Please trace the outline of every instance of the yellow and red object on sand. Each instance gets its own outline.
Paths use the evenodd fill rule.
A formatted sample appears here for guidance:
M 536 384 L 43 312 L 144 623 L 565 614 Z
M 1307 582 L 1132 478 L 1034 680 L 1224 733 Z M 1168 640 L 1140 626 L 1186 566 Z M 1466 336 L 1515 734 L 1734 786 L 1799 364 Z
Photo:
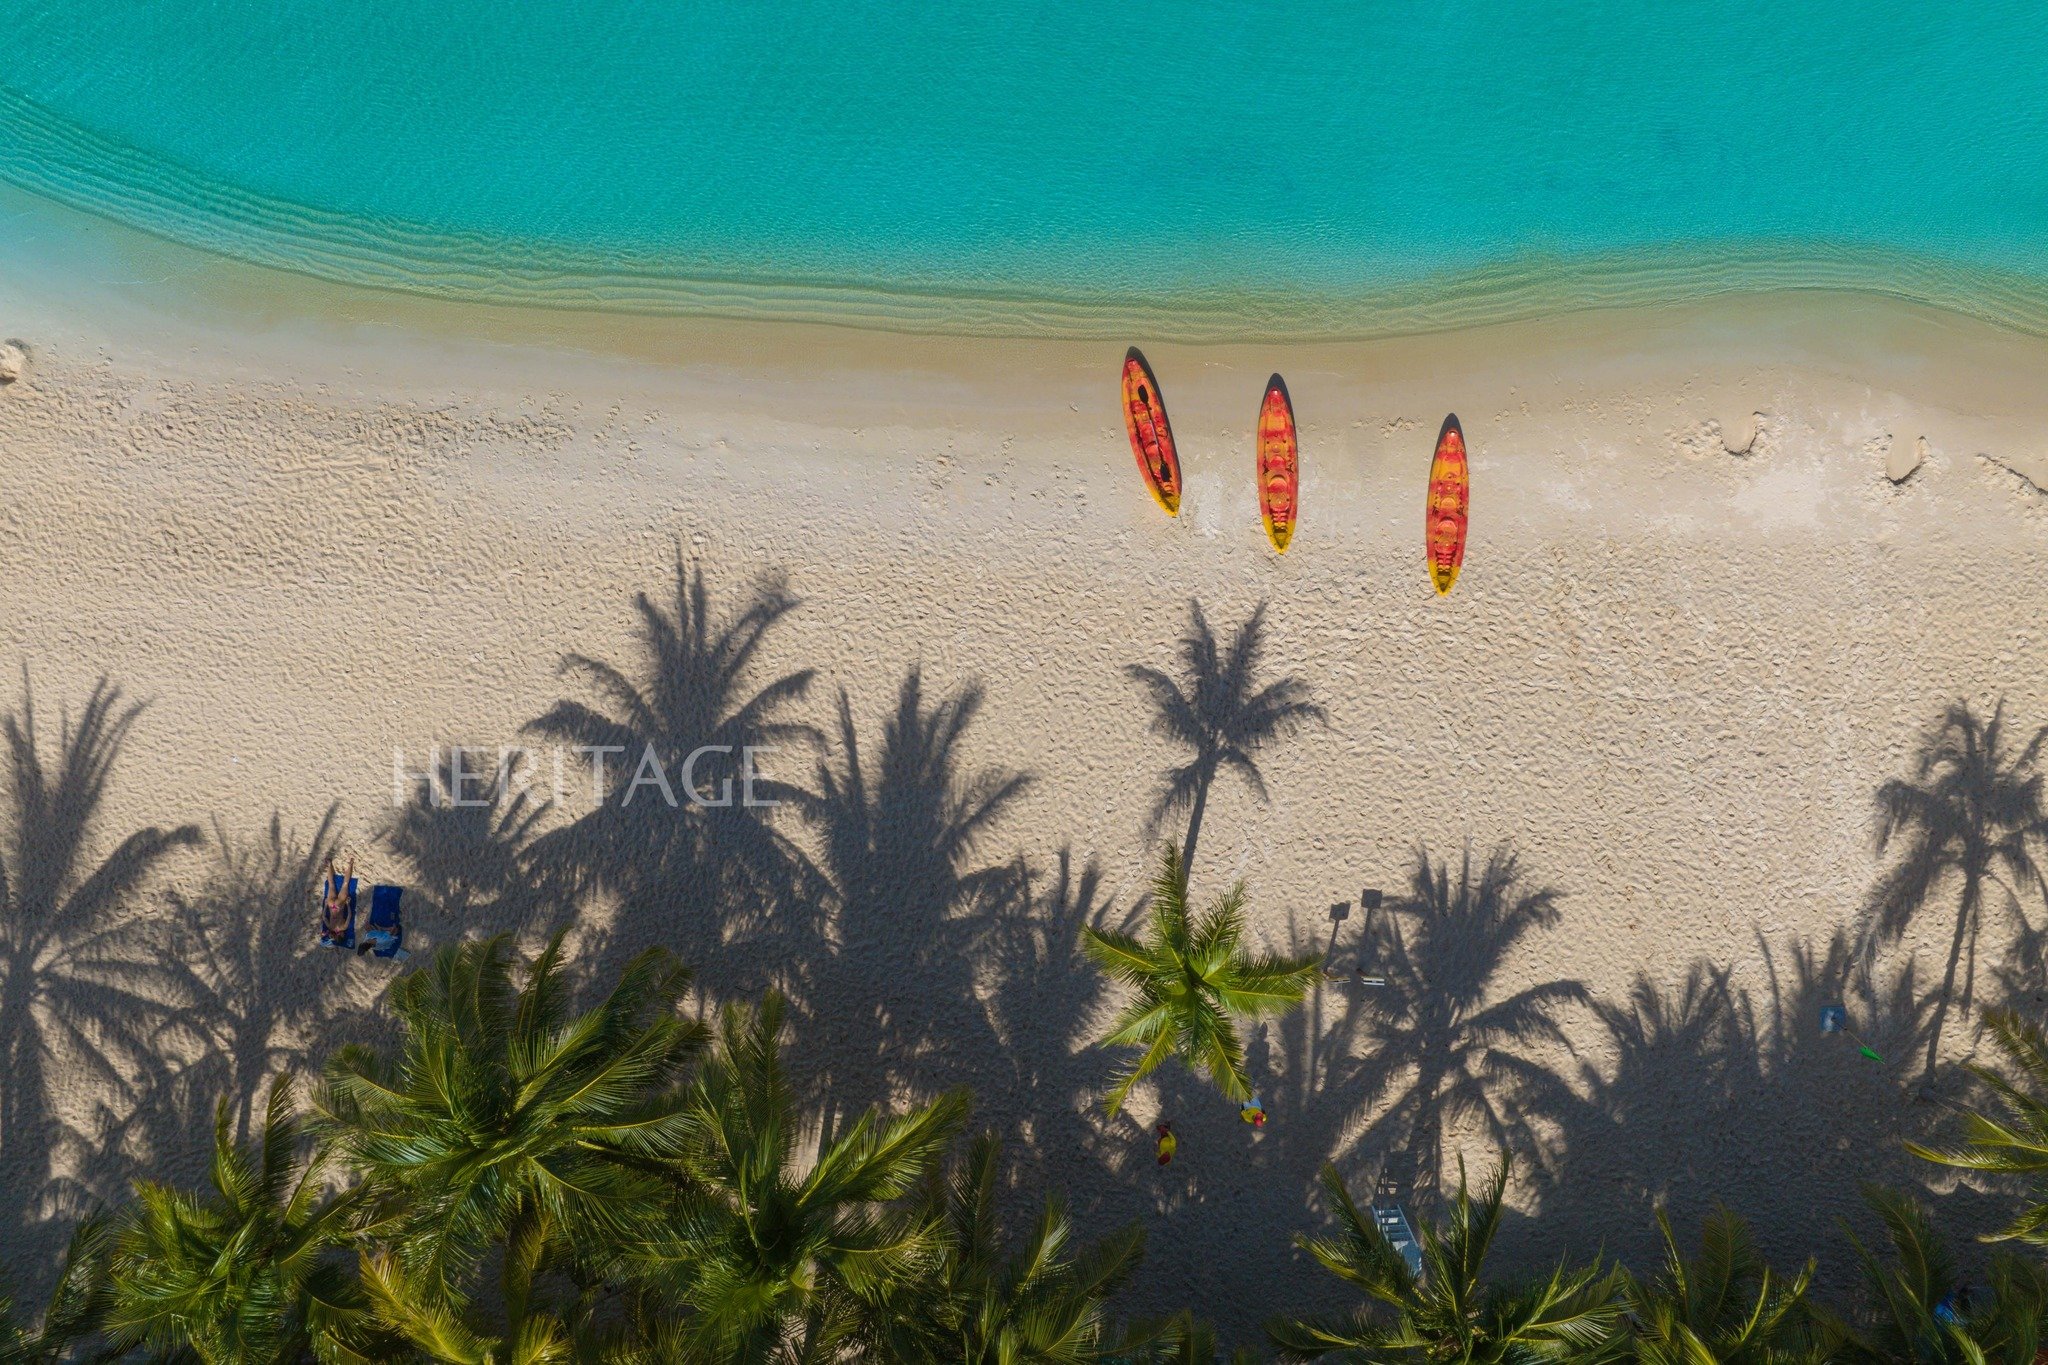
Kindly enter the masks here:
M 1298 442 L 1291 401 L 1282 376 L 1276 373 L 1270 377 L 1260 409 L 1256 443 L 1256 478 L 1263 523 L 1269 539 L 1278 553 L 1285 553 L 1294 532 L 1298 514 L 1299 470 Z
M 1455 413 L 1448 415 L 1440 431 L 1430 472 L 1426 508 L 1426 566 L 1438 596 L 1448 594 L 1461 571 L 1467 537 L 1470 495 L 1469 468 L 1463 434 Z
M 1122 376 L 1122 394 L 1125 420 L 1133 451 L 1149 491 L 1161 508 L 1171 516 L 1177 516 L 1181 493 L 1181 472 L 1176 449 L 1158 384 L 1141 352 L 1135 347 L 1128 349 Z

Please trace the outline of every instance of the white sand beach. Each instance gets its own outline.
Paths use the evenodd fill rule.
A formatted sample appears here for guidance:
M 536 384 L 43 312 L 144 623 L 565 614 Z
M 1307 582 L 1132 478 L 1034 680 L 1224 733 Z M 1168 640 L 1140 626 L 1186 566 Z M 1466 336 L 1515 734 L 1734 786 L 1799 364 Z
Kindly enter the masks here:
M 1182 516 L 1163 518 L 1139 486 L 1116 402 L 1120 345 L 908 337 L 821 327 L 474 313 L 296 284 L 263 304 L 187 262 L 187 278 L 80 281 L 34 267 L 0 272 L 0 336 L 22 343 L 23 373 L 0 388 L 0 654 L 13 710 L 24 670 L 46 733 L 104 677 L 149 703 L 122 752 L 100 831 L 185 822 L 257 835 L 275 813 L 304 837 L 339 802 L 338 832 L 380 879 L 406 876 L 376 836 L 392 816 L 394 752 L 415 769 L 433 744 L 519 744 L 523 725 L 582 685 L 557 673 L 565 653 L 635 664 L 634 593 L 672 594 L 678 556 L 705 569 L 718 604 L 772 570 L 803 600 L 760 657 L 760 679 L 816 668 L 801 714 L 831 732 L 839 688 L 871 741 L 914 665 L 932 697 L 978 683 L 986 697 L 962 743 L 962 766 L 1028 773 L 1031 785 L 974 849 L 970 864 L 1096 862 L 1111 919 L 1136 903 L 1156 854 L 1146 816 L 1173 753 L 1154 737 L 1126 665 L 1169 666 L 1193 598 L 1221 631 L 1267 605 L 1266 673 L 1305 680 L 1331 722 L 1261 755 L 1269 801 L 1227 775 L 1209 805 L 1196 896 L 1247 880 L 1257 935 L 1275 948 L 1324 944 L 1329 903 L 1406 885 L 1418 843 L 1444 855 L 1512 840 L 1526 877 L 1560 891 L 1558 923 L 1515 944 L 1488 993 L 1565 980 L 1625 1017 L 1637 983 L 1675 1000 L 1694 970 L 1724 973 L 1753 1053 L 1741 1064 L 1653 1038 L 1632 1054 L 1592 1003 L 1559 1009 L 1567 1043 L 1502 1041 L 1572 1098 L 1517 1110 L 1553 1160 L 1516 1183 L 1516 1208 L 1546 1213 L 1540 1239 L 1506 1237 L 1510 1260 L 1647 1246 L 1656 1199 L 1689 1218 L 1718 1196 L 1755 1220 L 1772 1255 L 1843 1254 L 1832 1229 L 1863 1178 L 1917 1179 L 1896 1143 L 1940 1119 L 1893 1069 L 1784 1029 L 1812 1031 L 1792 960 L 1853 923 L 1880 871 L 1871 800 L 1950 700 L 2006 704 L 2015 725 L 2048 723 L 2048 343 L 1873 298 L 1793 293 L 1348 345 L 1144 345 L 1170 405 L 1188 481 Z M 1262 1061 L 1276 1119 L 1255 1135 L 1214 1095 L 1176 1081 L 1110 1126 L 1069 1081 L 1113 1066 L 1084 1052 L 1037 1090 L 1000 1070 L 979 1087 L 979 1119 L 1012 1134 L 1031 1190 L 1064 1185 L 1087 1227 L 1142 1216 L 1151 1240 L 1132 1310 L 1196 1303 L 1241 1332 L 1272 1307 L 1328 1297 L 1288 1239 L 1319 1220 L 1310 1186 L 1323 1159 L 1367 1180 L 1379 1159 L 1357 1136 L 1400 1088 L 1346 1095 L 1330 1052 L 1371 1055 L 1382 1037 L 1347 983 L 1318 994 L 1316 1058 L 1296 1023 L 1275 1029 Z M 1464 577 L 1439 601 L 1423 575 L 1420 513 L 1431 442 L 1445 411 L 1458 412 L 1472 452 L 1473 516 Z M 1268 372 L 1285 373 L 1302 427 L 1300 530 L 1284 559 L 1264 543 L 1253 500 L 1250 426 Z M 107 1183 L 65 1150 L 6 1159 L 6 1197 L 65 1215 L 51 1175 Z M 840 999 L 802 1045 L 837 1071 L 860 1065 L 859 1001 Z M 62 1117 L 85 1132 L 141 1102 L 79 1069 Z M 1036 1056 L 1077 1053 L 1085 1021 L 1008 1002 Z M 1948 940 L 1938 912 L 1877 964 L 1938 979 Z M 1145 1126 L 1166 1106 L 1183 1132 L 1180 1162 L 1155 1171 Z M 389 971 L 349 959 L 307 965 L 373 993 Z M 478 928 L 420 912 L 408 928 L 421 949 Z M 213 856 L 202 846 L 171 861 L 170 889 L 201 886 Z M 2010 920 L 1988 911 L 1981 995 Z M 772 775 L 805 780 L 812 757 L 770 756 Z M 1955 1018 L 1945 1046 L 1968 1053 L 1975 1023 Z M 1489 1148 L 1467 1121 L 1460 1147 L 1481 1166 Z

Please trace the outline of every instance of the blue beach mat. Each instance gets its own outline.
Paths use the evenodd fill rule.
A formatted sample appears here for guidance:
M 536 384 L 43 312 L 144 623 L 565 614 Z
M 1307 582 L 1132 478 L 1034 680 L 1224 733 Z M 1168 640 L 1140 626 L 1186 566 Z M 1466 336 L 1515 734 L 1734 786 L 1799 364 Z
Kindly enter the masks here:
M 379 883 L 373 889 L 367 930 L 364 935 L 363 948 L 382 958 L 402 958 L 408 955 L 403 948 L 404 932 L 400 909 L 403 887 Z

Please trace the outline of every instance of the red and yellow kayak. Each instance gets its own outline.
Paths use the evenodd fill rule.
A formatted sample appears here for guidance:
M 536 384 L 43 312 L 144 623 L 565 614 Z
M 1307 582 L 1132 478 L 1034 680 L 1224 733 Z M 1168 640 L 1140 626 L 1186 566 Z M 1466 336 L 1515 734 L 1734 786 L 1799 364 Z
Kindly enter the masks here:
M 1256 480 L 1265 531 L 1277 552 L 1286 552 L 1297 521 L 1299 479 L 1297 434 L 1290 398 L 1282 377 L 1275 373 L 1269 380 L 1259 414 L 1256 450 Z
M 1455 413 L 1446 417 L 1439 435 L 1430 472 L 1426 508 L 1426 565 L 1438 596 L 1448 594 L 1460 573 L 1466 544 L 1469 513 L 1469 468 L 1462 430 Z
M 1127 430 L 1140 471 L 1154 499 L 1169 516 L 1177 516 L 1182 487 L 1180 465 L 1159 386 L 1142 354 L 1135 347 L 1128 349 L 1122 376 L 1122 396 Z

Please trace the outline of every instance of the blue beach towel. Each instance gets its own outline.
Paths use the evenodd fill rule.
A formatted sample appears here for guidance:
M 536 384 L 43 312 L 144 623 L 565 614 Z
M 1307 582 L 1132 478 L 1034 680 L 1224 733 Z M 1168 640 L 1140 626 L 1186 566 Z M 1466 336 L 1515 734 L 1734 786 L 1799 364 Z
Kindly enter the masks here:
M 407 956 L 402 946 L 404 934 L 400 910 L 402 887 L 378 883 L 373 889 L 367 930 L 364 935 L 364 948 L 373 950 L 379 958 L 401 958 Z

